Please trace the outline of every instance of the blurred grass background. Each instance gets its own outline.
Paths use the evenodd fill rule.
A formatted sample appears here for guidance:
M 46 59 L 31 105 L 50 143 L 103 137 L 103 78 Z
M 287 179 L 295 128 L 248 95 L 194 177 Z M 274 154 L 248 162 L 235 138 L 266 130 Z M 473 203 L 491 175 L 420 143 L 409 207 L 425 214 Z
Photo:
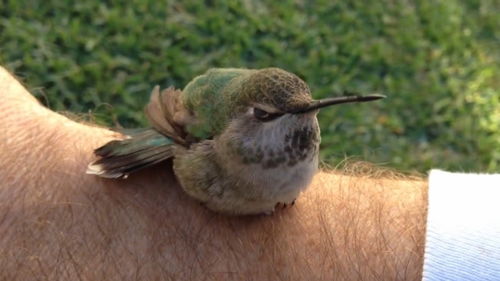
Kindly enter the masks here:
M 347 156 L 408 170 L 425 171 L 432 167 L 458 171 L 500 172 L 500 0 L 342 1 L 329 0 L 307 1 L 247 1 L 199 0 L 171 1 L 141 0 L 126 1 L 4 0 L 0 2 L 0 63 L 16 74 L 43 103 L 53 110 L 92 114 L 98 123 L 113 126 L 133 127 L 147 125 L 142 109 L 154 85 L 183 87 L 189 80 L 211 67 L 234 67 L 257 68 L 276 66 L 295 73 L 307 81 L 316 98 L 323 97 L 346 90 L 363 93 L 380 92 L 390 97 L 382 102 L 341 106 L 322 111 L 319 115 L 322 131 L 322 159 L 333 166 Z

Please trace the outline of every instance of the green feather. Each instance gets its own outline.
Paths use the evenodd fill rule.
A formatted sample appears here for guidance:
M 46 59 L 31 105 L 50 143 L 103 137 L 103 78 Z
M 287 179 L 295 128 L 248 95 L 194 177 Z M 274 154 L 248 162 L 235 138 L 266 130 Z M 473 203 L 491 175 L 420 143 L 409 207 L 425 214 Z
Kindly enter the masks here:
M 187 109 L 194 113 L 198 122 L 190 125 L 186 128 L 188 133 L 199 139 L 206 139 L 218 134 L 224 129 L 227 124 L 234 105 L 234 95 L 239 96 L 240 89 L 242 82 L 248 78 L 256 70 L 243 69 L 226 68 L 222 69 L 212 69 L 192 80 L 183 90 L 183 102 Z
M 173 140 L 163 135 L 152 129 L 143 129 L 127 135 L 129 138 L 122 140 L 118 140 L 112 141 L 95 150 L 95 154 L 102 157 L 89 165 L 87 173 L 94 174 L 104 177 L 112 178 L 125 177 L 130 173 L 151 166 L 168 159 L 173 156 L 173 148 L 174 144 Z

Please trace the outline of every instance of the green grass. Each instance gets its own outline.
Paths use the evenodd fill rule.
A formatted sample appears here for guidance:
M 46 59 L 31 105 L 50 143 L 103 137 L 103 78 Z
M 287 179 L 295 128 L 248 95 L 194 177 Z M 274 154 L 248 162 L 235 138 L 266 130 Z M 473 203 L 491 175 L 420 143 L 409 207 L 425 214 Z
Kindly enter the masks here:
M 431 167 L 463 171 L 500 171 L 500 6 L 499 0 L 382 1 L 211 1 L 207 0 L 165 1 L 144 0 L 124 1 L 5 0 L 0 3 L 0 63 L 18 75 L 41 101 L 52 109 L 94 114 L 99 123 L 115 126 L 133 127 L 146 125 L 142 109 L 154 85 L 183 87 L 189 80 L 211 67 L 236 67 L 257 68 L 277 66 L 295 73 L 308 82 L 316 97 L 323 97 L 346 90 L 363 93 L 382 92 L 390 97 L 382 102 L 337 107 L 322 111 L 319 116 L 322 129 L 322 158 L 333 165 L 350 156 L 406 170 L 426 171 Z

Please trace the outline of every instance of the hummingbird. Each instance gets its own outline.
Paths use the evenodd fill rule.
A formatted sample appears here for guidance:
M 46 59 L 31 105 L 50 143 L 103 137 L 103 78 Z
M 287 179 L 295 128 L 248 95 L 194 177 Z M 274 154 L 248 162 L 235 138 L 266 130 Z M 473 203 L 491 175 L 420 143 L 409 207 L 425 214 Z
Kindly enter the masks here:
M 133 131 L 122 140 L 113 140 L 94 151 L 98 159 L 88 165 L 87 173 L 106 178 L 125 178 L 131 173 L 172 158 L 174 173 L 183 190 L 189 195 L 213 211 L 231 215 L 272 214 L 277 206 L 292 205 L 301 192 L 307 188 L 318 168 L 318 158 L 320 139 L 320 128 L 316 117 L 320 108 L 345 103 L 374 101 L 386 97 L 380 94 L 343 96 L 314 100 L 307 84 L 294 74 L 278 68 L 250 69 L 224 68 L 213 68 L 189 82 L 182 91 L 172 87 L 162 90 L 157 86 L 152 90 L 149 103 L 145 106 L 145 113 L 152 127 Z

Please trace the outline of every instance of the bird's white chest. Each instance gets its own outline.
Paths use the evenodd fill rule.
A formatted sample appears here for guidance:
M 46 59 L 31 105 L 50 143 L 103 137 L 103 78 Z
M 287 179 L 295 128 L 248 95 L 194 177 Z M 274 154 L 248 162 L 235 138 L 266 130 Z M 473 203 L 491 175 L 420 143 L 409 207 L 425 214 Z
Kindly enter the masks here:
M 253 165 L 248 171 L 248 173 L 244 174 L 245 181 L 251 182 L 255 189 L 256 194 L 260 195 L 264 198 L 278 202 L 290 203 L 297 197 L 299 193 L 307 188 L 311 182 L 313 177 L 317 170 L 317 154 L 309 159 L 298 163 L 292 166 L 281 166 L 274 168 L 265 168 L 261 165 Z

